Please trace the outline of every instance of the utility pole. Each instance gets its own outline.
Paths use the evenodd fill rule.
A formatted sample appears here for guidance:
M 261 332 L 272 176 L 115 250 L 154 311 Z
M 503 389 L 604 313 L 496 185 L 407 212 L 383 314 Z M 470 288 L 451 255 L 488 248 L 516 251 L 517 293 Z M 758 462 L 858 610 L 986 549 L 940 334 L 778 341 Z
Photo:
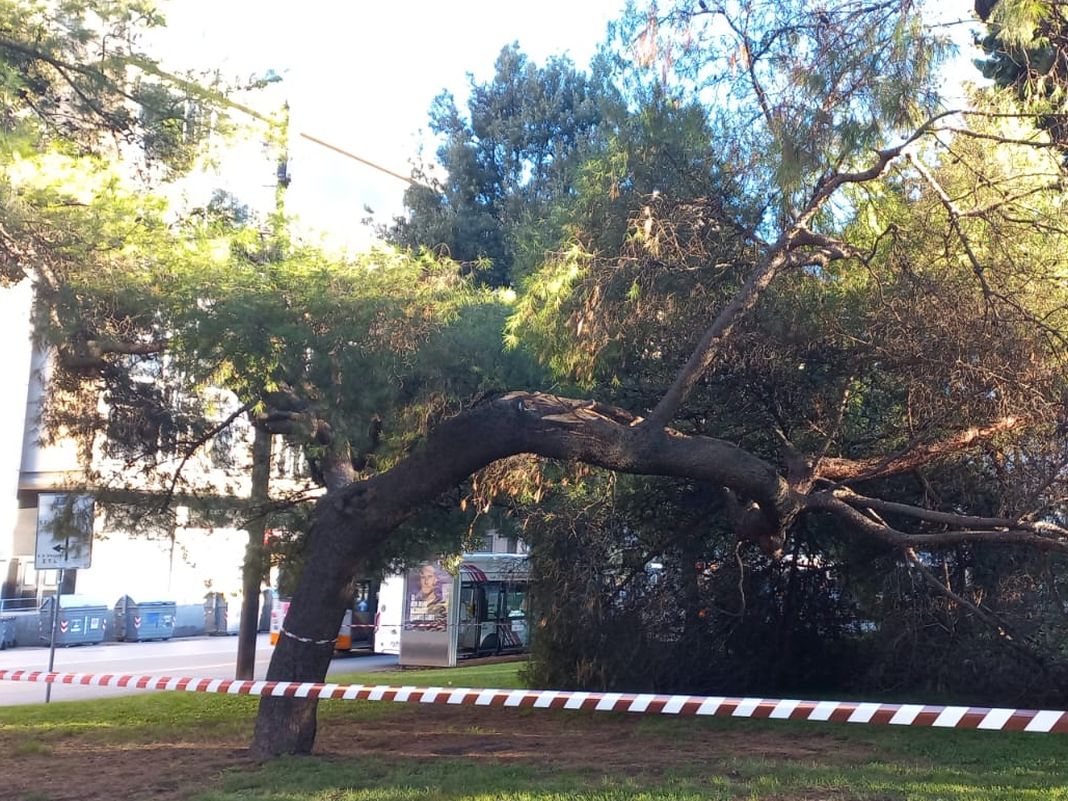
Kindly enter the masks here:
M 241 680 L 254 680 L 261 586 L 266 564 L 265 538 L 269 500 L 269 485 L 273 436 L 260 425 L 254 425 L 253 460 L 248 512 L 251 516 L 246 523 L 247 541 L 243 569 L 243 599 L 239 629 L 235 678 Z
M 243 568 L 243 602 L 239 628 L 235 678 L 241 680 L 250 680 L 254 678 L 261 587 L 267 560 L 266 536 L 270 498 L 269 490 L 273 435 L 253 419 L 254 438 L 252 452 L 251 485 L 246 529 L 248 537 Z M 285 193 L 290 181 L 288 161 L 289 110 L 288 103 L 284 103 L 278 120 L 272 122 L 268 130 L 279 153 L 276 165 L 275 206 L 270 222 L 270 235 L 267 245 L 271 252 L 269 258 L 281 258 L 285 244 Z

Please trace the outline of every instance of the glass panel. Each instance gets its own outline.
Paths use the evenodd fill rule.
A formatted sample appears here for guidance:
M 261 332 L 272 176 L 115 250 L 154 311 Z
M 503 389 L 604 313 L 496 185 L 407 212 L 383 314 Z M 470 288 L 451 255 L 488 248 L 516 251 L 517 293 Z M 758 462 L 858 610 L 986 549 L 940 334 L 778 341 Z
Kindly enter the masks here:
M 468 583 L 464 583 L 461 587 L 460 597 L 459 626 L 457 645 L 460 651 L 469 651 L 477 649 L 479 643 L 480 627 L 478 621 L 483 605 L 480 598 L 481 592 L 479 586 Z
M 510 619 L 520 619 L 525 618 L 527 606 L 527 593 L 525 585 L 511 585 L 506 594 L 506 608 L 507 612 L 506 616 Z
M 485 622 L 494 622 L 502 618 L 501 602 L 503 585 L 499 582 L 487 582 L 482 585 L 484 587 L 486 600 L 485 611 L 482 620 Z

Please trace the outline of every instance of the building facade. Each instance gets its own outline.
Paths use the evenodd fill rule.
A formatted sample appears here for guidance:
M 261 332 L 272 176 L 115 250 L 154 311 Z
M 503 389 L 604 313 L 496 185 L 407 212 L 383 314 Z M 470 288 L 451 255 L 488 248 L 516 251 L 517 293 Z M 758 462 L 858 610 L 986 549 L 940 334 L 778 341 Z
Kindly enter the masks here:
M 17 286 L 0 289 L 0 319 L 6 320 L 10 338 L 0 357 L 8 391 L 0 395 L 4 424 L 0 429 L 0 611 L 37 608 L 41 600 L 57 592 L 58 570 L 35 570 L 34 559 L 40 494 L 86 487 L 85 473 L 75 443 L 59 438 L 52 444 L 43 444 L 39 419 L 43 399 L 48 388 L 52 355 L 31 341 L 32 288 L 27 280 Z M 206 595 L 220 592 L 233 607 L 240 603 L 242 565 L 249 535 L 237 525 L 209 526 L 195 519 L 179 501 L 161 519 L 168 522 L 131 530 L 99 503 L 96 508 L 91 567 L 66 572 L 62 592 L 83 595 L 110 605 L 126 594 L 136 601 L 171 600 L 186 604 L 203 602 Z M 201 450 L 185 466 L 182 473 L 204 489 L 232 496 L 238 503 L 249 494 L 251 427 L 242 419 L 226 441 L 226 459 L 219 459 L 219 442 Z M 274 457 L 273 484 L 287 492 L 303 484 L 291 476 L 298 460 L 285 449 Z M 94 448 L 94 472 L 121 478 L 122 464 L 106 457 L 102 448 Z M 236 403 L 236 399 L 220 397 L 215 405 L 222 419 Z M 152 488 L 162 485 L 157 475 L 154 485 L 144 485 L 143 503 L 152 503 Z M 173 458 L 170 469 L 180 460 Z

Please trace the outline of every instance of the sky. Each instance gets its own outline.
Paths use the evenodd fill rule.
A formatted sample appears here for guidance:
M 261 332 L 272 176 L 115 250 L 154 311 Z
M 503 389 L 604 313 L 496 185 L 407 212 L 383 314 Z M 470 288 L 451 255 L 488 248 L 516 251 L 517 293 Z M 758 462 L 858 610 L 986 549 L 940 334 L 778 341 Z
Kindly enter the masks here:
M 526 54 L 539 64 L 553 54 L 567 54 L 583 68 L 606 35 L 607 24 L 621 14 L 626 0 L 548 0 L 523 4 L 501 0 L 410 0 L 404 3 L 332 0 L 160 0 L 169 24 L 148 45 L 171 68 L 217 67 L 225 79 L 245 80 L 272 70 L 284 79 L 263 91 L 244 95 L 239 99 L 263 113 L 275 113 L 285 101 L 291 106 L 290 186 L 286 199 L 288 212 L 297 215 L 305 232 L 325 232 L 325 243 L 359 249 L 370 243 L 371 232 L 361 223 L 369 206 L 381 222 L 401 213 L 405 183 L 299 137 L 308 134 L 406 176 L 423 142 L 426 159 L 433 158 L 434 144 L 425 131 L 430 103 L 445 88 L 463 102 L 470 72 L 478 82 L 492 78 L 494 60 L 502 47 L 517 40 Z M 183 188 L 191 202 L 204 203 L 213 188 L 224 188 L 255 209 L 267 212 L 273 205 L 275 166 L 262 144 L 263 127 L 249 131 L 244 143 L 222 154 L 217 169 L 187 182 Z M 971 3 L 964 0 L 935 0 L 930 5 L 940 20 L 970 19 Z M 966 51 L 951 74 L 976 78 Z M 948 28 L 963 43 L 970 25 Z
M 287 100 L 291 109 L 290 183 L 286 209 L 299 217 L 305 227 L 329 233 L 328 242 L 362 248 L 370 239 L 361 222 L 369 205 L 381 221 L 401 213 L 404 183 L 300 138 L 301 131 L 407 176 L 416 157 L 432 99 L 445 88 L 462 100 L 470 71 L 478 81 L 490 79 L 499 49 L 515 40 L 537 64 L 554 54 L 567 54 L 583 68 L 605 36 L 608 23 L 622 12 L 625 0 L 547 0 L 526 4 L 489 0 L 390 3 L 347 0 L 172 0 L 160 4 L 169 24 L 148 45 L 169 68 L 218 67 L 223 77 L 242 80 L 273 70 L 284 78 L 265 91 L 244 95 L 241 100 L 262 113 L 273 113 Z M 224 154 L 220 170 L 186 184 L 186 191 L 195 200 L 214 187 L 225 188 L 256 209 L 269 209 L 273 201 L 274 166 L 260 142 L 263 134 L 253 131 L 244 145 Z M 427 158 L 433 157 L 433 142 L 426 147 Z

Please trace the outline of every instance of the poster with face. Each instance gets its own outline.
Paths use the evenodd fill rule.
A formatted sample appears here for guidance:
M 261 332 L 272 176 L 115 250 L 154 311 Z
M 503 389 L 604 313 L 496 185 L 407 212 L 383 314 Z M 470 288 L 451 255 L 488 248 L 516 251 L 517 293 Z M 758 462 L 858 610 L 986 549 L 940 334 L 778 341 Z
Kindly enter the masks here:
M 408 581 L 409 594 L 406 621 L 408 630 L 443 631 L 447 630 L 448 614 L 453 577 L 435 564 L 427 563 L 409 574 Z
M 455 578 L 437 563 L 427 563 L 407 573 L 404 600 L 403 626 L 401 631 L 399 661 L 400 665 L 448 666 L 455 664 L 453 628 L 449 624 Z

